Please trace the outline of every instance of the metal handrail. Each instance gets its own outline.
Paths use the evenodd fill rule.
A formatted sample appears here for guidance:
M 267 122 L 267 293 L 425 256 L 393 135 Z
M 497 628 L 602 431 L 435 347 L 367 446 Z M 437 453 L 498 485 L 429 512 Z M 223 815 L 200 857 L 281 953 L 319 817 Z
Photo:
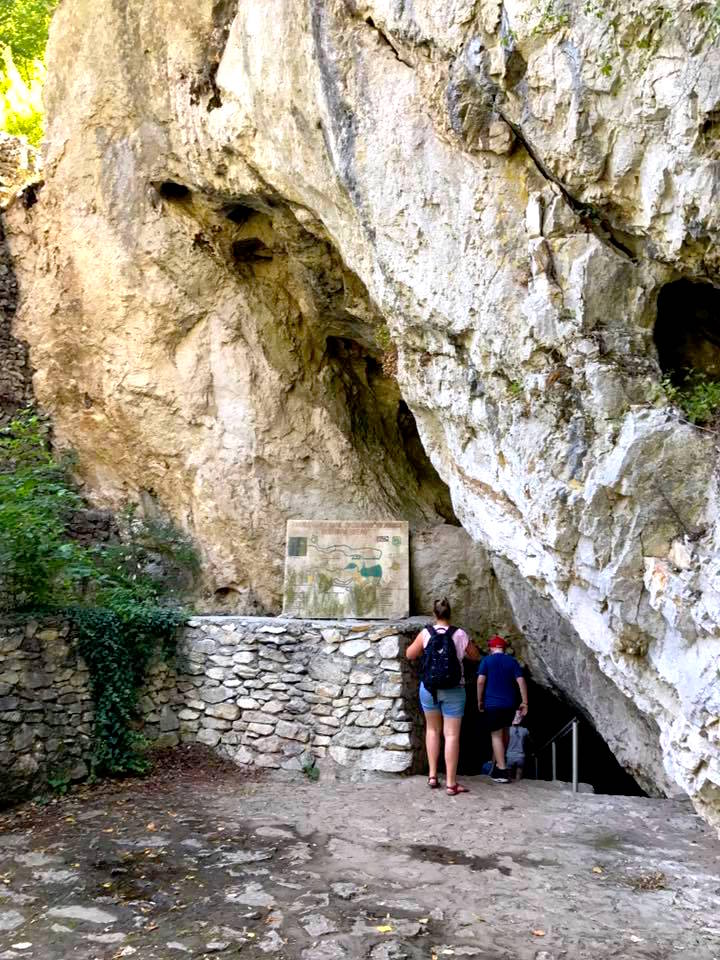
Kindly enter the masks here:
M 572 731 L 572 793 L 578 793 L 578 767 L 579 745 L 579 721 L 578 717 L 574 717 L 540 748 L 534 752 L 535 764 L 535 778 L 538 779 L 538 758 L 547 748 L 551 746 L 552 776 L 553 782 L 557 781 L 557 741 L 568 733 Z

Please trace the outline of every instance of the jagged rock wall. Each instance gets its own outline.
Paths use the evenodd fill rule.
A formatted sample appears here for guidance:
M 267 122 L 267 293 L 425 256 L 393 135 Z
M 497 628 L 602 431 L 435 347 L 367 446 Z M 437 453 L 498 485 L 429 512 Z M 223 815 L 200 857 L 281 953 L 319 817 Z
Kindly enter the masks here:
M 449 517 L 445 496 L 399 424 L 407 403 L 431 461 L 451 491 L 453 511 L 473 537 L 507 560 L 564 622 L 638 717 L 626 735 L 641 744 L 658 728 L 664 772 L 653 755 L 637 762 L 660 789 L 669 776 L 709 818 L 720 818 L 720 689 L 717 683 L 720 610 L 715 437 L 682 421 L 663 399 L 653 333 L 657 300 L 665 282 L 717 280 L 717 77 L 720 58 L 709 6 L 651 0 L 593 2 L 324 0 L 260 0 L 252 4 L 132 0 L 127 4 L 66 0 L 56 16 L 49 56 L 47 185 L 29 216 L 17 208 L 11 226 L 25 297 L 18 328 L 31 344 L 36 391 L 55 416 L 59 434 L 79 448 L 86 483 L 109 500 L 139 486 L 168 505 L 205 543 L 214 581 L 233 589 L 247 607 L 271 603 L 280 575 L 281 518 L 290 514 L 406 515 L 417 524 Z M 612 741 L 613 716 L 592 713 L 599 728 Z
M 39 158 L 37 152 L 21 139 L 0 132 L 0 427 L 32 396 L 31 376 L 27 347 L 13 336 L 11 326 L 17 305 L 17 286 L 12 263 L 5 238 L 3 219 L 4 208 L 14 194 L 27 182 L 35 177 L 39 169 Z

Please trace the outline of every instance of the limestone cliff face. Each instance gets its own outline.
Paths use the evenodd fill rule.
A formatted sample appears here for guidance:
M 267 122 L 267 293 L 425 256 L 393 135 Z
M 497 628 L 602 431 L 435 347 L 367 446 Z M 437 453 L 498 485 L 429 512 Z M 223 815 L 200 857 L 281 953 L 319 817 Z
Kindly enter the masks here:
M 661 789 L 677 783 L 706 815 L 720 822 L 720 567 L 715 436 L 688 424 L 662 398 L 658 353 L 671 376 L 689 363 L 715 373 L 718 357 L 712 281 L 717 281 L 719 50 L 709 4 L 626 0 L 505 0 L 256 0 L 252 3 L 202 0 L 64 0 L 51 39 L 46 184 L 30 212 L 15 207 L 10 222 L 24 300 L 17 328 L 31 345 L 37 396 L 54 414 L 59 435 L 78 447 L 89 491 L 110 502 L 128 489 L 158 499 L 199 536 L 215 587 L 232 592 L 245 609 L 274 607 L 281 573 L 282 520 L 288 516 L 406 516 L 417 526 L 457 517 L 473 538 L 502 558 L 496 569 L 540 668 L 586 706 L 624 761 Z M 586 667 L 572 675 L 557 668 L 558 650 L 580 643 Z M 451 492 L 451 505 L 422 448 Z M 553 623 L 566 629 L 553 647 Z

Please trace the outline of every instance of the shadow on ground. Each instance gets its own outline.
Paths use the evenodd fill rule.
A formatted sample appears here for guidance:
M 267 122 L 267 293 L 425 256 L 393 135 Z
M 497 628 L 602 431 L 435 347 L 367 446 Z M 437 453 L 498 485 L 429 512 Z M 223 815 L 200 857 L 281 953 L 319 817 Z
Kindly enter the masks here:
M 481 960 L 599 960 L 619 958 L 718 960 L 720 953 L 720 842 L 684 803 L 625 797 L 574 796 L 547 785 L 524 782 L 500 787 L 483 777 L 470 780 L 471 794 L 454 798 L 427 789 L 424 778 L 397 778 L 362 784 L 292 782 L 253 777 L 196 749 L 176 752 L 151 779 L 89 789 L 45 807 L 28 805 L 0 818 L 0 959 L 87 960 L 228 957 L 317 960 L 475 957 Z

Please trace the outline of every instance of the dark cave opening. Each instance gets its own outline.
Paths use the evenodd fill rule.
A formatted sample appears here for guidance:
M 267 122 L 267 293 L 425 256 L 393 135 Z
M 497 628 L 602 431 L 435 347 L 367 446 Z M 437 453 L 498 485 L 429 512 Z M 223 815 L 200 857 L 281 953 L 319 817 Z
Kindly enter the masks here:
M 428 488 L 434 488 L 437 492 L 433 505 L 436 511 L 446 523 L 456 526 L 461 526 L 460 522 L 455 514 L 448 488 L 443 482 L 432 464 L 422 444 L 415 418 L 405 401 L 401 399 L 398 405 L 397 420 L 398 430 L 401 437 L 408 462 L 412 465 L 419 484 Z
M 534 681 L 525 669 L 528 688 L 529 711 L 525 723 L 530 733 L 530 747 L 526 763 L 525 778 L 536 779 L 533 751 L 538 751 L 567 723 L 576 716 L 580 719 L 579 744 L 579 781 L 591 785 L 596 793 L 635 796 L 646 796 L 633 778 L 618 762 L 600 734 L 584 716 L 566 700 Z M 492 758 L 490 735 L 482 714 L 478 712 L 475 690 L 476 664 L 465 661 L 467 699 L 461 732 L 461 746 L 459 772 L 467 777 L 480 774 L 484 763 Z M 568 735 L 557 742 L 557 779 L 569 784 L 572 780 L 571 740 Z M 538 757 L 537 779 L 552 780 L 551 753 L 549 748 Z
M 265 245 L 261 239 L 255 237 L 233 241 L 231 249 L 232 257 L 236 264 L 251 263 L 255 263 L 272 260 L 273 256 L 272 250 Z
M 227 206 L 223 209 L 223 213 L 226 218 L 233 223 L 240 226 L 245 224 L 254 216 L 258 213 L 258 210 L 250 206 L 240 203 L 235 203 Z
M 720 380 L 720 290 L 710 284 L 683 279 L 666 284 L 660 292 L 657 304 L 657 318 L 654 330 L 654 338 L 661 369 L 677 387 L 682 387 L 691 372 L 701 373 L 713 380 Z
M 188 187 L 180 183 L 168 180 L 160 183 L 157 187 L 158 192 L 163 199 L 171 201 L 178 201 L 183 200 L 189 197 L 191 192 Z
M 386 371 L 380 352 L 375 355 L 365 343 L 347 337 L 327 336 L 326 341 L 326 359 L 336 369 L 350 426 L 350 431 L 356 447 L 365 449 L 381 465 L 395 486 L 394 497 L 400 507 L 405 504 L 397 519 L 428 520 L 431 510 L 437 521 L 461 526 L 454 512 L 449 490 L 433 466 L 422 444 L 414 415 L 402 397 L 396 379 Z M 408 503 L 414 502 L 418 508 L 416 517 L 407 515 Z

